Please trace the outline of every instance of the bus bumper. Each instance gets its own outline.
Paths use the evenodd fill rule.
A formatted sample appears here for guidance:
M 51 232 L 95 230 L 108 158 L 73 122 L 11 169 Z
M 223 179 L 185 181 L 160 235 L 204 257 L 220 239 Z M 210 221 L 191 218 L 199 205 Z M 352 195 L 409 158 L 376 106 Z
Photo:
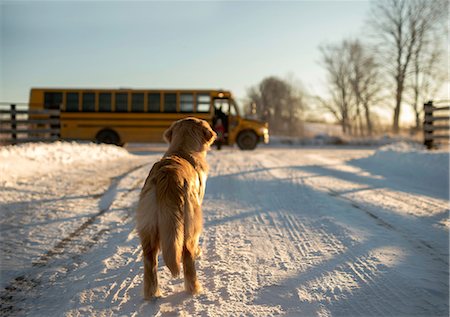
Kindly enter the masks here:
M 262 135 L 260 136 L 260 140 L 258 140 L 262 143 L 267 144 L 269 143 L 269 136 L 268 129 L 265 128 Z

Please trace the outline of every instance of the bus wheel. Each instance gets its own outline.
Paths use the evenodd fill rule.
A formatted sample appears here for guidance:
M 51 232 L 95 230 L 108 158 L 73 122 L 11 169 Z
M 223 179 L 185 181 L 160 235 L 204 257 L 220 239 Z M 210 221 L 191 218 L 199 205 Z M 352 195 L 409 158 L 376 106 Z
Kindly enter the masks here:
M 118 134 L 115 131 L 111 130 L 103 130 L 98 133 L 97 134 L 95 139 L 97 143 L 102 143 L 118 145 L 120 146 L 120 138 Z
M 243 131 L 238 135 L 237 140 L 236 139 L 238 145 L 241 150 L 254 150 L 258 142 L 258 138 L 256 134 L 252 131 Z

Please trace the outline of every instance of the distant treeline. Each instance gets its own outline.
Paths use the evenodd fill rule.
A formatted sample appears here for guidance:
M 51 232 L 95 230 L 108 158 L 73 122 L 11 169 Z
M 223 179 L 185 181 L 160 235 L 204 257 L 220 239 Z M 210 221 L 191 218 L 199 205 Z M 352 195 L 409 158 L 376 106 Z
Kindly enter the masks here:
M 446 48 L 446 39 L 448 32 L 448 23 L 449 2 L 445 0 L 378 0 L 372 1 L 367 24 L 364 29 L 363 40 L 357 38 L 347 39 L 334 43 L 326 43 L 319 48 L 321 56 L 321 64 L 327 72 L 328 96 L 313 96 L 307 93 L 301 84 L 291 78 L 283 79 L 272 76 L 265 78 L 257 85 L 247 91 L 246 113 L 267 120 L 273 133 L 288 135 L 301 135 L 306 110 L 325 111 L 333 115 L 342 128 L 343 133 L 351 135 L 371 135 L 376 132 L 379 121 L 372 110 L 376 107 L 392 109 L 392 132 L 398 133 L 402 106 L 409 105 L 415 113 L 415 127 L 417 131 L 421 128 L 423 105 L 426 101 L 433 99 L 447 79 L 448 66 Z

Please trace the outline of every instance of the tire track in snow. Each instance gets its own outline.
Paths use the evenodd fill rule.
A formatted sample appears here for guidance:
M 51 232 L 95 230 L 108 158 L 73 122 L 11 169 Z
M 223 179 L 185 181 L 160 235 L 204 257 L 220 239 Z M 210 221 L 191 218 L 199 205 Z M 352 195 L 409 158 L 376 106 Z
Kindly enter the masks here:
M 234 172 L 232 176 L 234 180 L 231 186 L 239 192 L 237 199 L 247 202 L 259 210 L 254 216 L 245 219 L 240 225 L 248 228 L 243 237 L 251 238 L 257 236 L 272 242 L 265 245 L 267 258 L 259 259 L 259 269 L 253 275 L 257 285 L 252 286 L 244 300 L 253 299 L 253 304 L 262 304 L 267 301 L 273 307 L 280 306 L 272 299 L 278 297 L 276 293 L 267 298 L 260 290 L 271 285 L 276 288 L 279 280 L 283 281 L 284 277 L 299 271 L 305 271 L 309 268 L 319 264 L 334 255 L 343 253 L 345 248 L 342 242 L 332 234 L 321 228 L 316 224 L 307 221 L 298 214 L 297 193 L 297 188 L 290 186 L 284 186 L 274 195 L 271 187 L 265 186 L 267 179 L 273 180 L 274 184 L 283 182 L 278 181 L 263 164 L 257 160 L 253 160 L 251 165 Z M 225 286 L 228 295 L 234 290 L 225 285 L 220 280 L 215 282 L 222 290 Z M 239 162 L 235 162 L 232 157 L 226 157 L 232 161 L 227 164 L 234 166 L 241 166 Z M 237 249 L 239 242 L 235 241 L 226 241 Z M 286 296 L 292 297 L 296 291 L 294 287 Z M 273 271 L 267 276 L 264 266 Z M 220 252 L 221 253 L 233 253 L 234 249 Z M 247 280 L 244 284 L 250 286 L 251 282 Z M 270 264 L 267 259 L 273 259 L 274 263 Z M 277 290 L 278 294 L 285 286 Z M 218 248 L 217 243 L 213 248 Z M 352 311 L 357 314 L 357 309 Z M 253 248 L 258 246 L 253 244 Z
M 395 224 L 379 213 L 375 206 L 372 206 L 374 198 L 365 202 L 359 197 L 347 196 L 327 186 L 319 185 L 322 190 L 329 195 L 343 201 L 349 202 L 356 210 L 360 210 L 373 219 L 380 225 L 400 234 L 418 249 L 423 251 L 429 255 L 431 255 L 444 264 L 448 265 L 448 253 L 442 253 L 438 250 L 439 246 L 436 245 L 437 241 L 435 241 L 431 238 L 427 237 L 427 240 L 417 236 L 415 232 L 408 228 L 401 227 Z M 440 204 L 430 199 L 420 198 L 413 198 L 408 195 L 401 195 L 402 199 L 401 199 L 393 193 L 384 191 L 374 190 L 370 193 L 376 197 L 378 201 L 382 201 L 383 205 L 378 209 L 385 210 L 390 206 L 403 206 L 411 208 L 422 208 L 421 212 L 425 214 L 434 214 L 434 211 L 427 211 L 423 206 L 429 207 L 430 205 L 439 210 L 447 210 L 446 215 L 448 215 L 448 210 L 446 204 Z M 432 222 L 425 219 L 423 219 L 424 224 L 432 225 Z M 410 199 L 407 203 L 404 196 Z M 318 187 L 318 184 L 314 182 L 314 186 Z M 423 204 L 418 204 L 417 201 L 423 202 Z
M 119 182 L 134 172 L 149 164 L 140 164 L 111 179 L 110 184 L 106 191 L 102 195 L 97 194 L 90 196 L 93 198 L 100 198 L 99 205 L 99 212 L 91 216 L 77 228 L 61 240 L 37 260 L 32 263 L 32 268 L 25 273 L 11 280 L 10 284 L 0 291 L 0 312 L 7 314 L 15 314 L 20 312 L 21 308 L 14 307 L 18 297 L 23 297 L 23 296 L 42 284 L 42 279 L 43 271 L 52 259 L 59 255 L 66 254 L 72 262 L 71 265 L 75 264 L 76 260 L 81 254 L 86 252 L 103 237 L 109 230 L 108 228 L 99 228 L 100 230 L 92 232 L 86 232 L 87 229 L 92 226 L 103 216 L 108 212 L 116 197 L 116 193 Z M 126 195 L 139 188 L 141 181 L 135 184 L 123 194 Z M 70 265 L 65 273 L 70 273 Z
M 341 195 L 337 192 L 328 188 L 328 193 L 329 195 L 338 199 L 350 202 L 352 207 L 365 213 L 373 219 L 380 225 L 386 228 L 399 234 L 406 240 L 415 245 L 417 249 L 429 255 L 433 256 L 434 259 L 448 266 L 449 263 L 446 255 L 443 256 L 440 251 L 436 250 L 436 248 L 426 241 L 416 238 L 408 232 L 399 227 L 392 224 L 381 217 L 377 215 L 369 208 L 365 206 L 359 202 L 347 197 Z M 404 203 L 402 200 L 398 202 Z
M 418 290 L 407 282 L 407 279 L 399 277 L 397 272 L 393 271 L 392 273 L 397 274 L 397 283 L 393 282 L 383 274 L 379 274 L 379 269 L 370 265 L 365 258 L 359 258 L 352 254 L 351 249 L 354 249 L 347 241 L 334 237 L 326 241 L 327 233 L 316 227 L 318 236 L 325 237 L 324 243 L 315 245 L 314 249 L 325 250 L 329 254 L 336 250 L 339 257 L 342 255 L 342 262 L 349 264 L 343 267 L 344 273 L 353 276 L 359 288 L 363 288 L 367 294 L 362 296 L 369 298 L 374 296 L 380 302 L 386 303 L 383 307 L 379 307 L 374 301 L 367 301 L 365 306 L 360 306 L 352 300 L 351 308 L 347 307 L 346 314 L 366 315 L 375 313 L 377 315 L 392 315 L 393 312 L 410 314 L 411 310 L 407 309 L 402 312 L 402 308 L 407 307 L 411 297 L 419 299 L 422 306 L 416 309 L 421 309 L 425 312 L 433 311 L 431 301 L 432 295 L 423 291 Z M 288 181 L 294 186 L 305 186 L 293 183 L 296 178 L 302 180 L 306 174 L 300 173 L 297 169 L 281 168 L 276 168 L 281 164 L 279 157 L 267 159 L 265 160 L 267 168 L 281 183 Z M 285 213 L 284 217 L 290 232 L 301 231 L 305 231 L 302 225 L 297 224 L 294 215 Z M 388 222 L 369 211 L 368 215 L 389 230 L 396 232 L 396 228 Z M 366 211 L 359 203 L 348 199 L 346 201 L 354 209 Z M 328 250 L 323 246 L 332 245 L 334 241 L 339 241 L 337 245 Z M 291 239 L 303 239 L 304 237 L 291 233 Z M 343 241 L 350 249 L 346 250 L 340 249 L 338 245 L 342 245 Z M 329 196 L 339 199 L 338 195 L 331 192 L 327 192 Z M 411 241 L 411 237 L 402 233 L 402 238 Z M 345 306 L 346 299 L 341 300 L 340 309 Z M 396 298 L 397 305 L 392 305 L 391 298 Z M 325 271 L 332 270 L 334 265 L 325 269 Z M 309 229 L 314 229 L 314 225 L 308 224 Z M 445 307 L 440 311 L 445 313 Z M 315 241 L 314 237 L 310 242 Z M 438 256 L 435 252 L 433 255 Z M 351 265 L 355 259 L 355 263 Z
M 51 249 L 41 256 L 37 261 L 33 263 L 33 266 L 45 266 L 51 258 L 58 254 L 61 254 L 65 252 L 68 244 L 76 238 L 80 236 L 85 229 L 92 225 L 102 216 L 107 212 L 108 212 L 115 199 L 117 193 L 117 189 L 119 182 L 130 174 L 148 164 L 147 163 L 136 166 L 122 174 L 111 179 L 110 185 L 106 191 L 101 195 L 94 195 L 94 197 L 100 196 L 99 207 L 99 212 L 91 216 L 83 223 L 80 226 L 59 242 Z M 137 189 L 140 183 L 139 183 L 126 190 L 125 195 Z
M 336 230 L 333 230 L 331 234 L 326 230 L 322 229 L 322 226 L 309 222 L 304 219 L 300 218 L 298 212 L 280 198 L 276 198 L 276 205 L 280 207 L 277 212 L 278 218 L 278 222 L 277 227 L 286 229 L 288 234 L 289 240 L 294 242 L 294 249 L 300 254 L 290 251 L 291 259 L 300 265 L 296 268 L 306 272 L 310 268 L 320 264 L 324 261 L 337 255 L 341 255 L 348 250 L 341 240 L 348 242 L 348 237 L 340 236 L 342 237 L 335 236 Z M 361 305 L 353 305 L 349 313 L 362 315 L 365 311 Z M 294 191 L 285 195 L 289 197 L 296 197 Z M 294 188 L 299 184 L 294 184 Z M 320 310 L 317 306 L 315 310 Z
M 254 167 L 254 163 L 236 161 L 234 155 L 225 152 L 223 156 L 216 156 L 217 160 L 211 160 L 211 173 L 208 181 L 204 204 L 205 228 L 203 236 L 204 254 L 199 262 L 200 283 L 204 283 L 205 294 L 174 309 L 173 313 L 183 312 L 189 315 L 214 316 L 230 316 L 243 315 L 266 316 L 282 313 L 279 308 L 266 305 L 254 304 L 254 295 L 259 286 L 266 278 L 272 275 L 266 271 L 267 266 L 264 260 L 254 256 L 253 247 L 266 248 L 271 257 L 279 256 L 276 250 L 263 243 L 260 238 L 268 236 L 268 228 L 273 228 L 274 216 L 257 207 L 253 210 L 252 203 L 242 205 L 250 195 L 255 200 L 259 199 L 252 189 L 254 185 L 239 181 L 242 172 Z
M 382 226 L 400 233 L 418 248 L 429 254 L 429 250 L 443 263 L 448 265 L 448 252 L 441 253 L 436 249 L 448 249 L 448 243 L 437 243 L 436 236 L 418 237 L 415 229 L 397 225 L 403 221 L 398 219 L 400 215 L 407 215 L 420 220 L 421 225 L 449 227 L 448 216 L 449 206 L 447 202 L 434 198 L 416 194 L 411 194 L 406 191 L 397 191 L 395 183 L 391 185 L 393 189 L 389 188 L 388 184 L 380 182 L 376 177 L 372 180 L 374 176 L 356 167 L 349 165 L 343 160 L 331 159 L 316 154 L 308 155 L 320 164 L 308 165 L 306 171 L 315 176 L 306 180 L 307 185 L 324 191 L 338 199 L 350 202 L 356 209 L 364 212 Z M 290 170 L 297 174 L 300 166 L 289 166 Z M 369 184 L 369 188 L 360 188 L 361 184 Z M 420 223 L 417 231 L 421 232 Z M 441 222 L 435 223 L 437 217 Z M 387 218 L 385 212 L 390 213 Z

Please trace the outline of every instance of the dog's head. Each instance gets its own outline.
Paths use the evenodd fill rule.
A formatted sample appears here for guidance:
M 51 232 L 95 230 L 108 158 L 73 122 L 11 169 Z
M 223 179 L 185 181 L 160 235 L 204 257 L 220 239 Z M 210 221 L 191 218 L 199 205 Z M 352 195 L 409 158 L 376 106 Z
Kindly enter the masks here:
M 215 140 L 217 135 L 206 121 L 192 117 L 188 117 L 174 122 L 164 133 L 164 138 L 171 146 L 181 147 L 186 150 L 195 151 L 204 151 L 208 149 Z

